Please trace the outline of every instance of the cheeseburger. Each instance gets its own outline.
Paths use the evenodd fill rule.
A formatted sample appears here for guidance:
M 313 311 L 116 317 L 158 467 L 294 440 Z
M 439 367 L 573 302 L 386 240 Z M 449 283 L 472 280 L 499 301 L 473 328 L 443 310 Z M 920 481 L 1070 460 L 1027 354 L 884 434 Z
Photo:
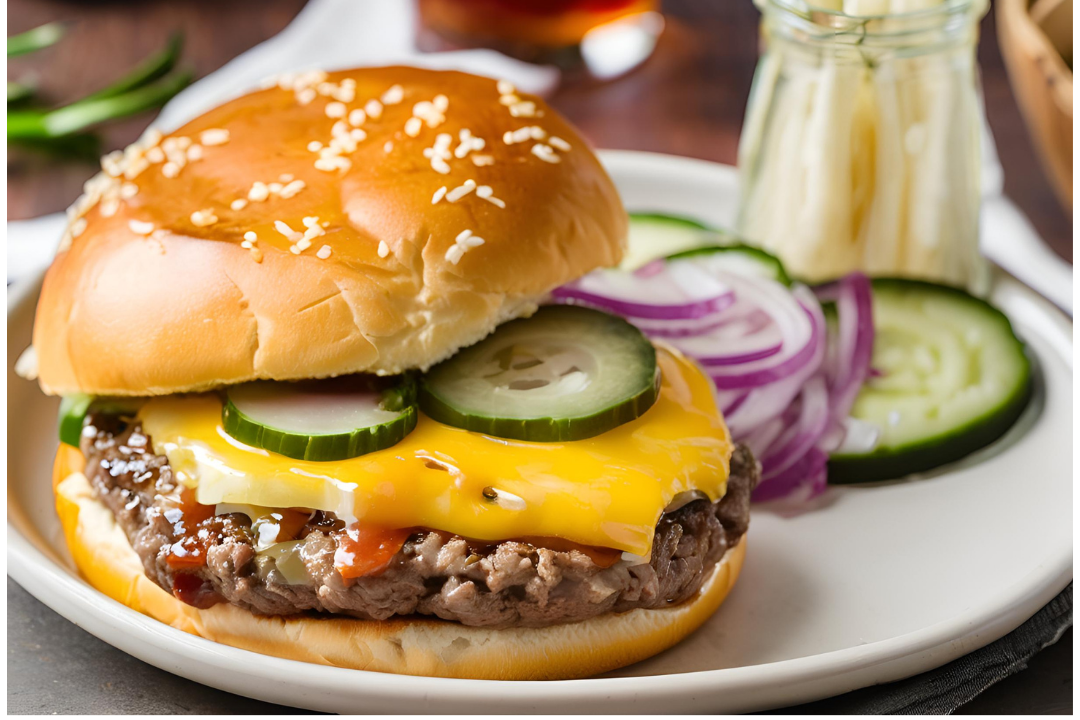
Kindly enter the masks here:
M 547 679 L 588 676 L 644 659 L 678 642 L 715 612 L 740 573 L 757 464 L 745 448 L 733 445 L 706 377 L 678 351 L 654 345 L 626 321 L 588 307 L 546 304 L 553 289 L 595 269 L 620 263 L 628 222 L 615 187 L 583 138 L 544 102 L 505 83 L 459 73 L 393 67 L 283 76 L 164 135 L 152 131 L 125 151 L 108 156 L 71 211 L 67 234 L 43 284 L 34 333 L 39 380 L 45 392 L 63 397 L 54 479 L 58 512 L 78 570 L 101 593 L 172 626 L 227 645 L 285 658 L 377 671 L 464 678 Z

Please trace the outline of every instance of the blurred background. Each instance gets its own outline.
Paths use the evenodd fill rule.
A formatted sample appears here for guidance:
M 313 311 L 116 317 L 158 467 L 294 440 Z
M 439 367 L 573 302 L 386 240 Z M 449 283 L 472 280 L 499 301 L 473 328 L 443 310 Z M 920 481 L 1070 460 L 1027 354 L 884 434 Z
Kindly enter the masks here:
M 524 59 L 557 64 L 565 71 L 550 101 L 582 129 L 596 147 L 657 151 L 735 164 L 739 134 L 759 53 L 759 12 L 750 0 L 664 0 L 606 0 L 421 0 L 416 42 L 423 51 L 487 45 Z M 53 45 L 9 60 L 8 79 L 33 88 L 35 101 L 51 108 L 84 98 L 88 89 L 105 88 L 162 56 L 176 32 L 185 40 L 166 81 L 190 69 L 196 79 L 214 71 L 234 57 L 285 28 L 305 4 L 305 0 L 169 0 L 70 2 L 55 0 L 9 0 L 9 36 L 55 21 L 63 21 L 64 37 Z M 1046 242 L 1061 258 L 1072 260 L 1071 212 L 1059 202 L 1050 165 L 1068 165 L 1071 196 L 1071 31 L 1071 0 L 998 0 L 982 22 L 979 56 L 987 115 L 1004 171 L 1005 191 L 1027 215 Z M 72 202 L 96 166 L 49 151 L 13 146 L 8 167 L 8 219 L 23 219 L 61 210 Z M 134 141 L 155 114 L 147 111 L 96 126 L 102 153 Z M 1068 69 L 1069 145 L 1065 148 L 1054 99 L 1043 88 L 1063 85 L 1065 78 L 1048 75 L 1057 66 L 1047 60 L 1043 41 L 1061 47 L 1059 61 Z M 595 24 L 625 21 L 630 14 L 633 27 L 577 44 Z M 1013 93 L 1002 50 L 1003 39 L 1022 95 L 1023 110 Z M 1001 18 L 1009 17 L 1009 29 L 999 33 Z M 662 10 L 663 20 L 657 25 L 654 10 Z
M 561 74 L 548 100 L 580 128 L 596 147 L 653 151 L 736 164 L 741 130 L 761 47 L 760 12 L 749 0 L 417 0 L 409 31 L 422 53 L 485 46 L 526 61 L 557 66 Z M 8 14 L 9 52 L 8 87 L 8 219 L 20 220 L 65 210 L 98 168 L 96 157 L 134 142 L 169 97 L 287 27 L 305 5 L 305 0 L 8 0 Z M 980 23 L 978 57 L 986 114 L 1004 173 L 1004 192 L 1019 206 L 1054 253 L 1071 263 L 1073 250 L 1071 210 L 1072 0 L 996 0 Z M 274 712 L 276 708 L 204 688 L 155 670 L 83 633 L 9 582 L 9 709 L 18 713 L 77 709 L 83 694 L 117 712 L 159 712 L 163 701 L 193 712 Z M 1072 630 L 1060 642 L 1035 657 L 1030 669 L 1000 683 L 961 710 L 965 712 L 1071 712 Z M 69 687 L 62 701 L 41 690 L 56 678 Z M 804 710 L 825 713 L 843 707 L 824 700 Z

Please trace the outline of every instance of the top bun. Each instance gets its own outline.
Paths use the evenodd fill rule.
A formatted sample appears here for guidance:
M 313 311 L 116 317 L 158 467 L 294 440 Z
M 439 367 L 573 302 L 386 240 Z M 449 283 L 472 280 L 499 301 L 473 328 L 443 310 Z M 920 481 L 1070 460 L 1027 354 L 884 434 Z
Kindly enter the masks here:
M 149 395 L 189 391 L 257 379 L 294 380 L 363 372 L 390 374 L 427 367 L 482 338 L 507 319 L 529 314 L 550 289 L 622 258 L 627 229 L 626 214 L 609 177 L 581 136 L 539 98 L 516 93 L 510 84 L 460 73 L 389 67 L 281 76 L 269 87 L 218 107 L 165 137 L 153 131 L 122 153 L 112 153 L 71 210 L 66 238 L 43 283 L 34 332 L 41 386 L 52 394 Z

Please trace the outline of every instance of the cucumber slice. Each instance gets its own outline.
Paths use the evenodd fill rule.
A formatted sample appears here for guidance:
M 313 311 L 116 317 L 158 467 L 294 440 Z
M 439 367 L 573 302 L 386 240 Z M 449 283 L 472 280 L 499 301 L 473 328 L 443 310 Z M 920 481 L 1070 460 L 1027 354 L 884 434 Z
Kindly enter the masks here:
M 145 400 L 141 398 L 107 397 L 99 397 L 83 394 L 77 394 L 62 397 L 59 414 L 59 437 L 62 442 L 78 448 L 87 416 L 91 411 L 119 415 L 135 415 Z
M 678 252 L 668 256 L 667 261 L 691 261 L 702 265 L 709 269 L 745 276 L 769 279 L 790 287 L 793 283 L 780 260 L 775 256 L 759 248 L 733 241 L 731 244 L 713 245 Z
M 663 258 L 677 252 L 718 243 L 712 229 L 692 219 L 656 213 L 632 213 L 630 216 L 627 251 L 619 269 L 630 271 L 637 269 L 654 260 Z
M 377 378 L 370 376 L 351 376 L 339 378 L 292 383 L 260 381 L 228 388 L 222 412 L 222 421 L 225 431 L 238 441 L 292 458 L 313 461 L 343 460 L 390 447 L 402 440 L 416 426 L 417 418 L 415 381 L 411 377 L 393 378 Z
M 791 281 L 779 259 L 762 249 L 745 244 L 735 235 L 727 231 L 708 227 L 692 219 L 653 213 L 630 214 L 628 250 L 619 269 L 630 271 L 637 269 L 654 260 L 664 258 L 671 260 L 689 258 L 720 270 L 769 278 L 790 287 Z
M 64 396 L 61 400 L 59 415 L 59 438 L 61 442 L 78 448 L 80 444 L 81 436 L 86 416 L 95 397 L 83 394 L 76 395 Z
M 573 441 L 596 436 L 642 415 L 657 400 L 660 378 L 654 347 L 637 328 L 620 318 L 584 306 L 544 306 L 531 318 L 512 321 L 499 327 L 491 336 L 432 369 L 421 381 L 420 406 L 433 419 L 452 426 L 499 437 L 536 442 Z
M 1032 388 L 1031 365 L 1022 341 L 1017 338 L 1007 317 L 985 302 L 959 289 L 918 281 L 890 278 L 873 280 L 875 338 L 872 367 L 882 375 L 869 378 L 858 395 L 851 414 L 855 420 L 871 424 L 879 433 L 875 448 L 866 452 L 838 452 L 829 459 L 828 477 L 833 484 L 894 479 L 953 462 L 998 439 L 1013 425 L 1030 399 Z

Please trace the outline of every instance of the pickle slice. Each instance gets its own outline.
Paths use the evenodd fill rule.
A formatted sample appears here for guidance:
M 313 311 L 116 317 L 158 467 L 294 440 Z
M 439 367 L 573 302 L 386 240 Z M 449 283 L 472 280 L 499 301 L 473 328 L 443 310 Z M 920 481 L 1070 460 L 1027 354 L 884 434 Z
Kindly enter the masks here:
M 313 461 L 330 461 L 347 459 L 391 447 L 413 430 L 417 421 L 416 392 L 415 382 L 411 377 L 379 378 L 368 376 L 350 376 L 339 378 L 291 383 L 264 381 L 248 383 L 228 389 L 222 412 L 223 427 L 228 434 L 242 443 L 274 452 L 291 458 Z
M 112 415 L 134 416 L 145 401 L 143 398 L 131 397 L 100 397 L 84 394 L 75 394 L 62 397 L 59 413 L 59 440 L 78 449 L 87 416 L 92 412 L 100 412 Z
M 660 378 L 654 347 L 639 330 L 621 318 L 592 309 L 569 305 L 543 307 L 530 318 L 511 321 L 498 328 L 491 336 L 433 368 L 420 382 L 420 409 L 437 421 L 471 431 L 511 439 L 540 442 L 573 441 L 596 436 L 642 415 L 657 400 Z

